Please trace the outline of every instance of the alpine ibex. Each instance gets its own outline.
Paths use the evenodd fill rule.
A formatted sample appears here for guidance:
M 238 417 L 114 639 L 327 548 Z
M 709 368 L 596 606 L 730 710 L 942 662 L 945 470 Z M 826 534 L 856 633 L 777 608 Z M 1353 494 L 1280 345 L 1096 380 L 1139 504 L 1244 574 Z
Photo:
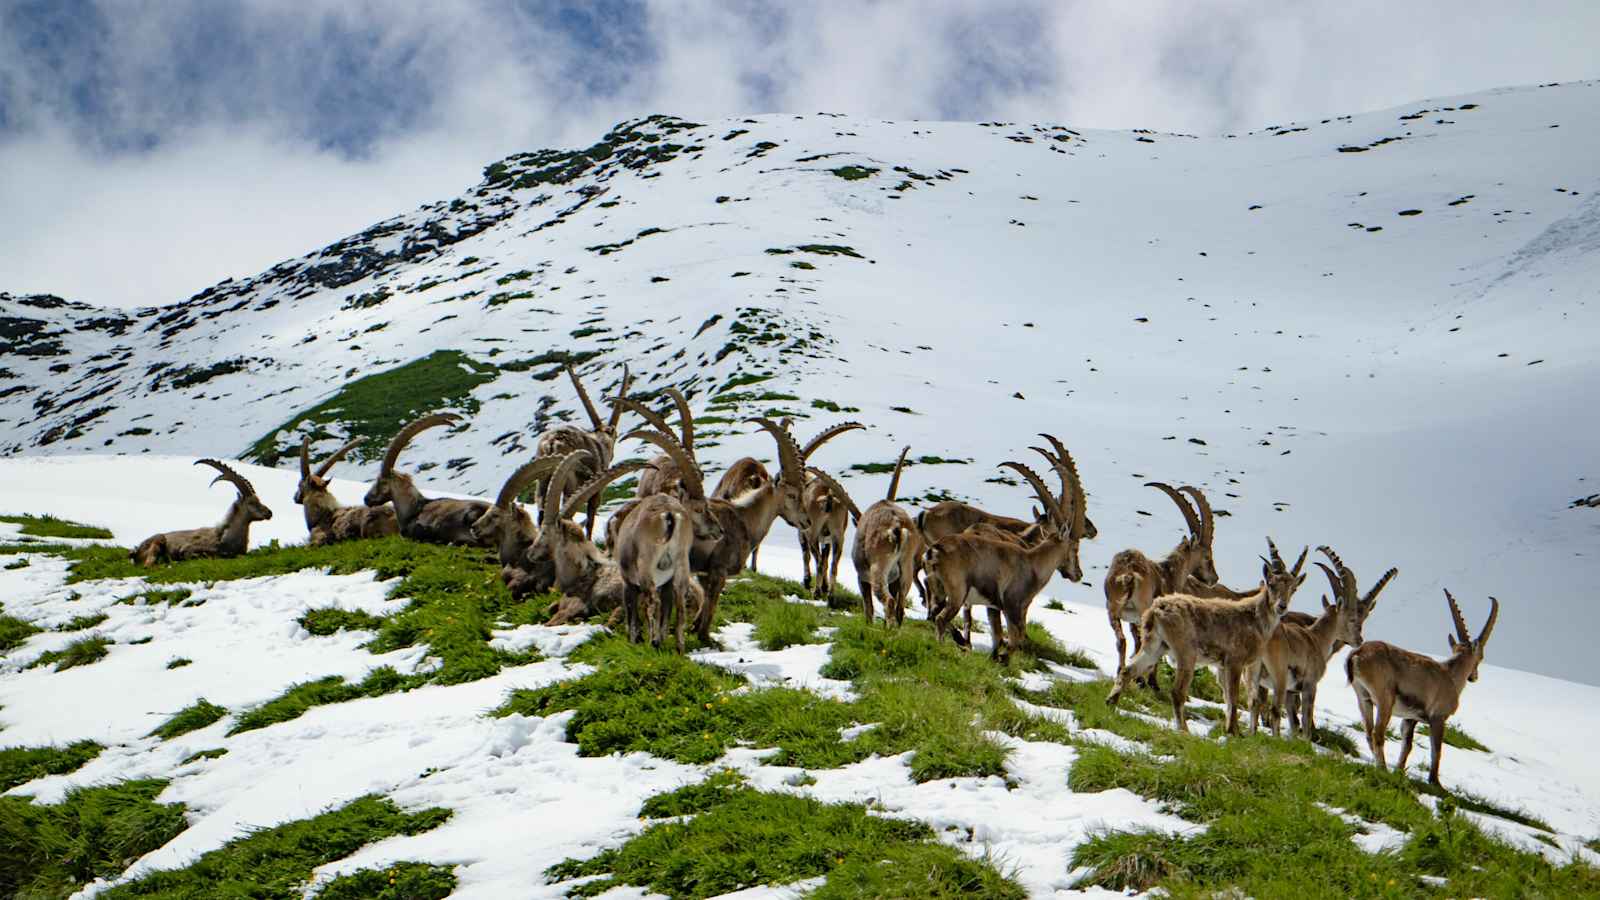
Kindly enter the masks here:
M 1054 572 L 1075 583 L 1082 578 L 1078 544 L 1085 536 L 1084 493 L 1071 455 L 1063 450 L 1061 474 L 1068 488 L 1063 498 L 1054 497 L 1034 470 L 1012 460 L 1001 464 L 1021 474 L 1030 483 L 1046 512 L 1045 538 L 1031 545 L 964 532 L 942 538 L 924 554 L 931 599 L 935 593 L 946 598 L 935 619 L 936 633 L 942 640 L 957 610 L 978 603 L 986 606 L 994 644 L 991 657 L 1008 660 L 1010 651 L 1024 646 L 1027 608 Z M 1002 614 L 1007 630 L 1001 631 Z
M 405 426 L 390 442 L 375 480 L 363 499 L 367 507 L 377 507 L 393 502 L 401 534 L 408 538 L 425 542 L 490 546 L 474 537 L 472 526 L 490 507 L 489 503 L 477 500 L 447 499 L 430 499 L 422 495 L 410 475 L 393 470 L 399 454 L 416 435 L 427 429 L 460 421 L 460 417 L 450 413 L 437 413 L 422 417 Z
M 909 445 L 900 452 L 885 498 L 872 504 L 856 521 L 856 533 L 852 548 L 852 561 L 856 572 L 865 621 L 872 622 L 875 598 L 883 604 L 885 623 L 902 624 L 921 549 L 920 535 L 911 517 L 896 501 L 899 483 Z
M 991 513 L 973 505 L 959 501 L 941 501 L 917 514 L 915 521 L 925 546 L 930 547 L 941 538 L 960 533 L 982 523 L 1012 533 L 1027 543 L 1036 543 L 1043 535 L 1046 518 L 1045 511 L 1034 506 L 1032 522 Z M 1056 437 L 1046 434 L 1041 434 L 1055 449 L 1054 453 L 1039 447 L 1030 448 L 1044 457 L 1059 474 L 1063 471 L 1066 449 Z M 1092 521 L 1085 517 L 1083 539 L 1094 540 L 1099 532 Z M 1061 480 L 1060 496 L 1065 496 L 1069 490 L 1064 475 Z
M 1317 550 L 1327 556 L 1338 572 L 1316 562 L 1328 578 L 1336 600 L 1332 606 L 1323 598 L 1323 613 L 1318 617 L 1295 611 L 1285 612 L 1269 640 L 1261 661 L 1246 683 L 1254 692 L 1251 710 L 1252 733 L 1268 710 L 1268 690 L 1273 690 L 1270 719 L 1274 735 L 1278 734 L 1283 708 L 1287 704 L 1291 738 L 1298 734 L 1315 735 L 1313 712 L 1317 689 L 1331 655 L 1343 646 L 1360 647 L 1363 641 L 1363 626 L 1376 604 L 1377 596 L 1399 572 L 1391 567 L 1364 597 L 1359 596 L 1356 576 L 1330 548 L 1320 545 Z
M 296 503 L 302 505 L 311 545 L 316 546 L 353 539 L 389 536 L 400 533 L 393 507 L 341 506 L 329 489 L 326 477 L 333 467 L 364 440 L 360 437 L 351 440 L 322 462 L 313 473 L 309 453 L 309 437 L 303 437 L 300 455 L 300 480 L 293 498 Z
M 220 525 L 205 528 L 159 533 L 144 540 L 130 552 L 131 562 L 148 568 L 158 563 L 212 557 L 231 558 L 245 553 L 248 548 L 248 531 L 252 522 L 272 519 L 272 512 L 257 496 L 251 483 L 228 466 L 215 459 L 203 458 L 193 464 L 210 466 L 220 473 L 210 484 L 225 480 L 236 488 L 237 495 Z
M 1106 702 L 1114 707 L 1128 686 L 1154 669 L 1164 654 L 1171 653 L 1175 673 L 1171 696 L 1177 730 L 1188 733 L 1185 705 L 1196 664 L 1204 662 L 1218 667 L 1227 706 L 1226 733 L 1237 734 L 1241 676 L 1259 660 L 1270 635 L 1304 577 L 1302 570 L 1309 550 L 1303 550 L 1294 568 L 1289 570 L 1269 538 L 1270 561 L 1263 557 L 1262 584 L 1254 596 L 1240 600 L 1197 597 L 1185 594 L 1170 594 L 1155 599 L 1140 622 L 1145 644 L 1120 671 Z
M 653 618 L 651 643 L 658 648 L 664 639 L 669 614 L 676 614 L 675 630 L 677 651 L 683 653 L 687 620 L 687 596 L 693 577 L 690 571 L 690 550 L 693 538 L 690 516 L 680 501 L 668 494 L 655 494 L 644 499 L 620 529 L 617 562 L 625 587 L 624 608 L 630 642 L 638 642 L 641 637 L 641 624 Z
M 1477 638 L 1472 638 L 1459 608 L 1448 589 L 1445 593 L 1456 633 L 1447 637 L 1452 654 L 1442 662 L 1380 641 L 1366 642 L 1347 657 L 1344 669 L 1358 699 L 1369 748 L 1379 769 L 1386 769 L 1385 744 L 1390 717 L 1397 714 L 1402 720 L 1402 744 L 1396 770 L 1404 771 L 1418 721 L 1427 722 L 1432 753 L 1429 783 L 1440 787 L 1439 769 L 1447 719 L 1457 710 L 1466 682 L 1476 681 L 1486 645 L 1498 617 L 1499 601 L 1490 596 L 1491 608 L 1486 624 Z
M 712 499 L 730 500 L 737 495 L 760 488 L 771 482 L 771 475 L 763 464 L 752 457 L 742 457 L 734 462 L 723 474 L 711 494 Z M 754 543 L 748 567 L 756 570 L 760 546 L 767 535 L 761 535 Z
M 653 460 L 654 469 L 640 477 L 636 493 L 639 499 L 658 493 L 666 493 L 682 497 L 682 476 L 677 459 L 664 451 Z M 676 387 L 663 390 L 673 402 L 679 414 L 681 439 L 678 444 L 684 456 L 698 467 L 695 455 L 693 413 L 685 396 Z M 638 414 L 659 432 L 672 438 L 674 432 L 665 418 L 639 403 L 618 398 L 621 405 Z
M 1130 623 L 1133 633 L 1135 654 L 1142 647 L 1143 639 L 1138 625 L 1155 597 L 1182 592 L 1191 575 L 1202 569 L 1208 556 L 1207 521 L 1200 518 L 1178 490 L 1163 482 L 1152 481 L 1145 484 L 1166 493 L 1180 509 L 1190 531 L 1165 558 L 1156 562 L 1137 549 L 1123 550 L 1113 557 L 1104 582 L 1107 613 L 1116 640 L 1119 672 L 1126 663 L 1126 642 L 1122 627 L 1124 622 Z
M 587 430 L 573 425 L 565 425 L 550 429 L 540 436 L 537 447 L 537 456 L 558 459 L 565 454 L 579 450 L 589 451 L 591 462 L 588 468 L 578 470 L 574 477 L 579 481 L 587 480 L 611 465 L 617 440 L 621 406 L 613 401 L 608 420 L 601 419 L 578 374 L 569 361 L 565 367 L 578 397 L 589 417 L 593 427 Z M 585 534 L 592 539 L 600 498 L 593 496 L 586 511 Z M 625 363 L 617 397 L 626 397 L 631 385 L 631 376 Z M 542 497 L 546 494 L 545 485 L 541 482 L 537 495 Z
M 517 497 L 531 484 L 540 479 L 547 479 L 557 467 L 559 457 L 540 456 L 516 469 L 503 484 L 495 501 L 471 526 L 473 536 L 478 543 L 496 547 L 501 567 L 501 576 L 516 600 L 548 589 L 554 581 L 554 564 L 542 566 L 526 565 L 527 550 L 539 541 L 540 530 L 526 510 L 517 503 Z
M 825 428 L 800 448 L 798 459 L 802 489 L 799 495 L 786 501 L 780 512 L 785 521 L 796 529 L 802 554 L 802 585 L 813 590 L 814 597 L 823 598 L 828 596 L 837 571 L 838 559 L 842 555 L 845 517 L 844 504 L 848 499 L 841 490 L 837 493 L 810 477 L 809 461 L 812 455 L 833 438 L 853 430 L 862 430 L 866 427 L 858 422 L 844 422 Z M 819 558 L 825 544 L 832 553 L 832 577 L 827 577 L 823 571 L 828 565 Z M 791 420 L 786 417 L 778 426 L 792 438 Z M 818 561 L 817 581 L 813 580 L 812 562 L 815 557 Z M 822 592 L 817 585 L 824 580 L 828 583 L 827 593 Z
M 577 451 L 562 458 L 547 487 L 544 508 L 551 511 L 540 534 L 540 540 L 525 553 L 524 569 L 543 571 L 547 568 L 553 572 L 553 583 L 561 596 L 551 610 L 548 624 L 556 625 L 608 611 L 615 613 L 621 609 L 626 589 L 617 561 L 594 545 L 572 519 L 578 509 L 615 480 L 649 465 L 638 460 L 615 464 L 583 485 L 560 505 L 560 490 L 577 468 L 587 464 L 588 451 Z

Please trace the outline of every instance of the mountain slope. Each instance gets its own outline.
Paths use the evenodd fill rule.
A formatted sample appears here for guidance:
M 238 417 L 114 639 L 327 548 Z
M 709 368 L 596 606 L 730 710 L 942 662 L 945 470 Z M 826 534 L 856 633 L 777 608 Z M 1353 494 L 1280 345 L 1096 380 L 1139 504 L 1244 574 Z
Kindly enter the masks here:
M 848 469 L 888 461 L 904 442 L 928 461 L 906 474 L 906 493 L 923 500 L 952 495 L 1020 513 L 1029 498 L 992 469 L 1048 429 L 1074 448 L 1103 538 L 1085 553 L 1088 578 L 1070 596 L 1093 603 L 1105 563 L 1120 546 L 1164 550 L 1180 531 L 1172 510 L 1141 483 L 1152 478 L 1204 485 L 1226 515 L 1217 540 L 1225 580 L 1249 582 L 1266 532 L 1286 543 L 1329 543 L 1365 571 L 1398 564 L 1403 575 L 1373 619 L 1374 633 L 1439 650 L 1440 585 L 1480 606 L 1488 593 L 1508 602 L 1494 657 L 1508 665 L 1593 681 L 1584 653 L 1600 615 L 1586 599 L 1597 521 L 1566 504 L 1583 493 L 1600 441 L 1587 400 L 1593 386 L 1600 206 L 1589 150 L 1596 145 L 1595 82 L 1499 91 L 1219 138 L 1000 123 L 887 123 L 820 114 L 691 123 L 660 117 L 623 124 L 585 151 L 523 154 L 489 166 L 479 186 L 247 280 L 223 283 L 179 305 L 125 313 L 40 297 L 0 297 L 0 411 L 8 453 L 226 453 L 274 465 L 308 432 L 324 451 L 349 433 L 372 438 L 348 476 L 368 474 L 385 438 L 410 414 L 447 406 L 470 414 L 461 432 L 424 434 L 405 457 L 442 489 L 484 494 L 530 452 L 542 427 L 583 416 L 557 366 L 568 353 L 580 360 L 597 398 L 630 363 L 645 391 L 680 385 L 705 419 L 708 462 L 772 455 L 770 441 L 737 421 L 763 411 L 802 415 L 801 432 L 847 417 L 870 424 L 820 454 L 865 499 L 883 490 L 883 476 Z

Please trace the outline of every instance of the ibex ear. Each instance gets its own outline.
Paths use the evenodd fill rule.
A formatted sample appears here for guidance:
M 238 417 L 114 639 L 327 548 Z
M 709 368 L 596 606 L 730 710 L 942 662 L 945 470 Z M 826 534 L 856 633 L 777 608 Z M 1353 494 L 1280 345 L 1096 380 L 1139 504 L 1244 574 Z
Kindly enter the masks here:
M 1447 639 L 1448 645 L 1452 653 L 1456 651 L 1458 646 L 1456 639 L 1453 634 L 1447 634 Z

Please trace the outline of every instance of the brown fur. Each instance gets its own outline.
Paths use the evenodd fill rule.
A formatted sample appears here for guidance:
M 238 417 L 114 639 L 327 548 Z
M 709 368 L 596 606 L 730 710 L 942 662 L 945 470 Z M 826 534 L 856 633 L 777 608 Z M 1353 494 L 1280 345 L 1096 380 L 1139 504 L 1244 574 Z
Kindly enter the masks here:
M 415 485 L 411 475 L 393 470 L 400 452 L 419 432 L 432 427 L 459 422 L 459 416 L 452 414 L 433 414 L 414 421 L 401 430 L 390 443 L 379 472 L 364 498 L 366 507 L 379 507 L 386 503 L 393 503 L 401 535 L 414 540 L 435 543 L 490 546 L 474 536 L 472 526 L 490 506 L 486 501 L 426 498 Z
M 309 536 L 309 544 L 315 546 L 356 539 L 388 536 L 398 534 L 398 524 L 393 507 L 341 506 L 330 490 L 326 475 L 346 454 L 362 442 L 360 438 L 350 441 L 312 470 L 309 457 L 309 438 L 303 438 L 301 450 L 301 476 L 293 501 L 302 505 Z
M 584 449 L 591 454 L 591 462 L 576 472 L 568 484 L 562 486 L 562 498 L 575 492 L 582 483 L 593 478 L 612 464 L 621 410 L 620 404 L 613 401 L 608 420 L 601 419 L 577 372 L 569 362 L 566 369 L 578 397 L 590 419 L 592 427 L 586 430 L 577 426 L 565 425 L 547 431 L 539 437 L 537 456 L 557 459 L 569 453 Z M 584 534 L 592 539 L 600 499 L 597 494 L 589 500 Z M 617 396 L 625 398 L 632 383 L 628 368 L 625 364 Z M 545 496 L 548 483 L 541 480 L 538 490 L 539 497 Z
M 210 557 L 228 558 L 241 555 L 247 551 L 249 526 L 252 522 L 272 519 L 272 512 L 259 499 L 250 483 L 229 467 L 214 459 L 200 459 L 194 464 L 211 466 L 221 473 L 212 481 L 227 480 L 235 486 L 237 495 L 220 524 L 212 527 L 159 533 L 142 541 L 129 553 L 132 563 L 149 568 L 159 563 Z
M 770 473 L 762 463 L 751 457 L 744 457 L 735 461 L 723 474 L 710 496 L 715 499 L 730 500 L 743 493 L 761 488 L 772 480 Z M 753 535 L 753 546 L 748 567 L 753 570 L 757 568 L 760 546 L 768 534 L 764 532 L 759 535 Z
M 623 603 L 630 642 L 641 640 L 641 625 L 650 618 L 650 611 L 656 609 L 650 642 L 658 648 L 664 639 L 668 613 L 676 613 L 676 645 L 678 652 L 683 653 L 688 615 L 686 604 L 690 580 L 690 550 L 693 538 L 688 513 L 677 499 L 663 493 L 645 498 L 623 526 L 619 536 L 618 565 L 626 591 Z M 644 619 L 640 615 L 641 603 L 645 613 Z
M 885 622 L 898 626 L 903 623 L 910 588 L 915 579 L 922 548 L 920 536 L 910 515 L 895 502 L 908 447 L 902 449 L 885 498 L 872 504 L 856 523 L 856 534 L 852 549 L 853 564 L 856 570 L 864 617 L 870 623 L 873 619 L 875 599 L 883 604 Z

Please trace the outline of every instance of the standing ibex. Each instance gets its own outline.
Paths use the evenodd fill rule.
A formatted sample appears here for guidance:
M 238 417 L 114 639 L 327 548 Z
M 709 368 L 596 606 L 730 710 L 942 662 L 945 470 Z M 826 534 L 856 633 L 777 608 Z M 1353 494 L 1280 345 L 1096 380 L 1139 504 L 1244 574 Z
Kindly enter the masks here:
M 820 432 L 799 449 L 798 461 L 801 468 L 801 494 L 785 503 L 780 513 L 786 522 L 795 527 L 802 553 L 802 585 L 813 590 L 813 595 L 820 599 L 829 596 L 836 576 L 838 560 L 842 553 L 847 497 L 842 490 L 836 492 L 810 476 L 809 461 L 811 456 L 832 439 L 849 431 L 866 429 L 860 422 L 844 422 L 829 427 Z M 820 558 L 825 547 L 832 555 L 832 577 L 827 574 L 828 563 Z M 792 436 L 790 419 L 785 418 L 780 424 L 781 428 Z M 817 578 L 813 580 L 812 564 L 814 557 L 818 562 Z M 819 585 L 824 582 L 828 585 L 825 592 Z
M 528 549 L 538 542 L 540 531 L 527 511 L 517 503 L 517 497 L 533 482 L 550 476 L 560 461 L 559 457 L 539 456 L 515 470 L 503 484 L 495 502 L 471 526 L 473 536 L 478 543 L 496 547 L 501 567 L 501 576 L 515 599 L 548 590 L 554 580 L 553 565 L 528 566 L 525 562 Z
M 1122 625 L 1129 622 L 1133 633 L 1135 654 L 1143 645 L 1139 624 L 1154 599 L 1159 596 L 1181 592 L 1192 574 L 1202 570 L 1208 557 L 1206 522 L 1198 516 L 1179 491 L 1166 483 L 1153 481 L 1144 486 L 1156 488 L 1169 496 L 1178 507 L 1190 531 L 1163 560 L 1157 563 L 1135 548 L 1124 550 L 1114 556 L 1104 581 L 1107 613 L 1116 640 L 1119 672 L 1126 663 L 1126 645 Z
M 730 500 L 736 496 L 763 487 L 772 481 L 770 473 L 762 463 L 752 457 L 741 457 L 726 469 L 711 494 L 712 499 Z M 750 556 L 749 569 L 756 570 L 760 546 L 767 535 L 763 534 L 756 539 Z
M 909 593 L 921 552 L 920 536 L 911 517 L 896 501 L 899 483 L 909 445 L 900 452 L 885 498 L 872 504 L 856 521 L 856 534 L 852 549 L 852 559 L 862 600 L 864 617 L 869 624 L 873 618 L 874 598 L 882 602 L 885 623 L 902 624 Z
M 930 594 L 946 598 L 935 619 L 936 633 L 942 640 L 957 610 L 978 603 L 986 606 L 994 644 L 991 657 L 1008 660 L 1010 650 L 1024 646 L 1027 608 L 1054 572 L 1075 583 L 1082 578 L 1078 544 L 1085 536 L 1085 495 L 1072 458 L 1063 448 L 1061 473 L 1068 489 L 1062 498 L 1055 498 L 1035 472 L 1019 462 L 1009 461 L 1000 464 L 1019 473 L 1030 483 L 1046 511 L 1045 537 L 1033 546 L 967 532 L 948 536 L 938 541 L 924 554 Z M 1000 628 L 1003 613 L 1007 630 Z
M 1171 697 L 1177 729 L 1188 733 L 1185 705 L 1196 664 L 1204 662 L 1218 667 L 1227 706 L 1226 732 L 1236 735 L 1242 675 L 1259 660 L 1268 639 L 1299 585 L 1304 582 L 1303 568 L 1308 551 L 1304 549 L 1293 569 L 1288 569 L 1269 538 L 1270 561 L 1263 557 L 1262 584 L 1254 596 L 1240 600 L 1197 597 L 1185 594 L 1171 594 L 1155 599 L 1140 622 L 1145 644 L 1119 674 L 1106 702 L 1113 707 L 1130 684 L 1154 669 L 1164 654 L 1171 653 L 1175 674 Z
M 248 531 L 252 522 L 272 519 L 272 512 L 257 496 L 251 483 L 228 466 L 215 459 L 203 458 L 193 464 L 210 466 L 220 473 L 210 484 L 225 480 L 236 488 L 237 495 L 221 524 L 206 528 L 160 533 L 145 539 L 130 552 L 130 559 L 137 565 L 151 567 L 158 563 L 210 557 L 231 558 L 245 553 L 248 548 Z
M 1384 745 L 1391 715 L 1402 718 L 1402 746 L 1396 769 L 1404 772 L 1418 721 L 1427 722 L 1432 753 L 1429 783 L 1440 787 L 1439 769 L 1447 719 L 1457 710 L 1466 682 L 1476 681 L 1486 645 L 1498 617 L 1499 601 L 1490 596 L 1491 610 L 1483 630 L 1476 639 L 1472 638 L 1461 611 L 1448 590 L 1444 591 L 1454 624 L 1455 634 L 1447 637 L 1452 655 L 1441 662 L 1378 640 L 1365 643 L 1346 658 L 1345 671 L 1359 703 L 1368 744 L 1378 768 L 1387 769 Z
M 525 554 L 524 568 L 542 571 L 548 567 L 553 573 L 552 581 L 561 596 L 551 610 L 548 624 L 557 625 L 603 612 L 620 610 L 626 594 L 626 587 L 616 561 L 594 545 L 572 519 L 578 509 L 615 480 L 649 465 L 640 461 L 630 461 L 613 465 L 584 484 L 561 505 L 560 490 L 579 466 L 588 464 L 588 451 L 577 451 L 562 458 L 547 486 L 544 507 L 549 511 L 538 542 Z
M 618 425 L 621 409 L 617 402 L 612 403 L 609 419 L 601 419 L 578 374 L 569 361 L 565 367 L 577 394 L 593 426 L 589 431 L 572 425 L 564 425 L 548 430 L 540 436 L 537 447 L 537 456 L 558 459 L 565 454 L 579 450 L 585 450 L 591 453 L 589 466 L 574 473 L 577 480 L 587 480 L 611 465 L 618 436 Z M 586 536 L 592 539 L 600 498 L 594 495 L 589 503 L 585 525 Z M 631 384 L 629 369 L 625 363 L 617 397 L 626 397 Z M 542 482 L 537 494 L 541 497 L 545 495 L 545 486 Z
M 376 507 L 393 502 L 401 534 L 410 539 L 435 543 L 493 545 L 483 544 L 473 535 L 472 525 L 489 509 L 490 504 L 477 500 L 426 498 L 415 485 L 411 475 L 393 470 L 399 454 L 416 435 L 427 429 L 460 421 L 460 416 L 448 413 L 437 413 L 420 418 L 405 426 L 390 442 L 375 480 L 364 499 L 366 507 Z
M 341 506 L 329 489 L 326 476 L 343 457 L 364 440 L 358 437 L 348 442 L 321 463 L 313 474 L 309 453 L 309 437 L 303 437 L 300 455 L 300 480 L 293 498 L 296 503 L 302 505 L 311 545 L 316 546 L 353 539 L 391 536 L 400 532 L 393 507 Z
M 1279 734 L 1280 720 L 1287 703 L 1291 737 L 1301 734 L 1315 736 L 1314 709 L 1317 689 L 1331 655 L 1343 646 L 1361 647 L 1363 640 L 1363 626 L 1375 606 L 1378 595 L 1399 572 L 1394 567 L 1387 571 L 1364 597 L 1359 596 L 1356 576 L 1330 548 L 1321 545 L 1316 549 L 1328 557 L 1338 573 L 1317 561 L 1330 582 L 1336 601 L 1331 605 L 1323 598 L 1323 613 L 1318 617 L 1295 611 L 1285 612 L 1268 642 L 1260 662 L 1245 683 L 1253 692 L 1251 711 L 1251 731 L 1256 731 L 1259 718 L 1268 717 L 1268 690 L 1273 691 L 1270 707 L 1270 720 L 1274 735 Z
M 675 630 L 677 651 L 683 653 L 687 620 L 687 597 L 693 577 L 690 571 L 690 550 L 693 537 L 689 514 L 679 500 L 669 494 L 656 494 L 645 498 L 620 530 L 616 561 L 627 590 L 623 603 L 630 642 L 639 642 L 641 623 L 654 618 L 651 643 L 658 648 L 663 640 L 669 615 L 676 614 Z

